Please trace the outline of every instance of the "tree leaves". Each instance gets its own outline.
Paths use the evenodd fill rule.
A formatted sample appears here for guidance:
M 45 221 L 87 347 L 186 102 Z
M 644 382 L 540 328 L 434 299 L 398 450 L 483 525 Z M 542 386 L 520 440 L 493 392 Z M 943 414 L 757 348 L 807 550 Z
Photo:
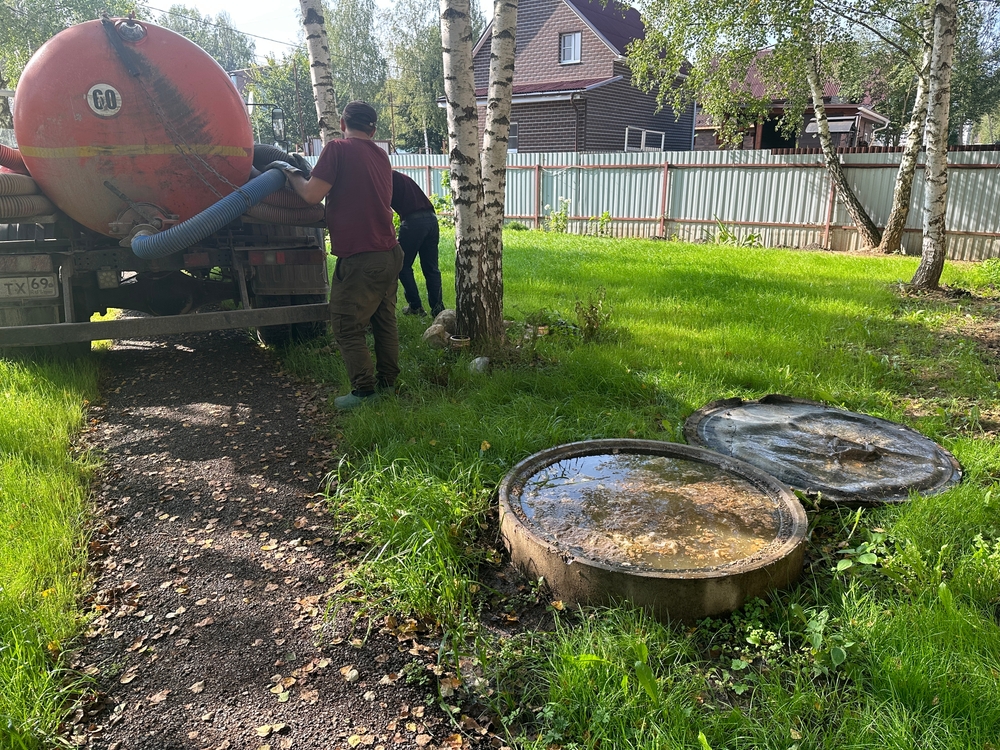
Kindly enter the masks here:
M 167 13 L 162 13 L 157 19 L 157 23 L 186 37 L 202 48 L 210 55 L 227 71 L 249 68 L 254 62 L 255 44 L 253 40 L 235 28 L 228 13 L 223 11 L 214 17 L 208 14 L 203 17 L 197 8 L 180 5 L 171 5 Z

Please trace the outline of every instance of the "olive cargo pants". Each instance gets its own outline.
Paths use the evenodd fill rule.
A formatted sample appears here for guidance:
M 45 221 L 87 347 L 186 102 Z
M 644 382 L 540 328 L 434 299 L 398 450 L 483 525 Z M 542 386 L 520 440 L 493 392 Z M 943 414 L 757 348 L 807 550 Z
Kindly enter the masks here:
M 392 250 L 361 253 L 337 260 L 331 285 L 330 300 L 331 326 L 347 370 L 353 392 L 360 395 L 374 392 L 377 380 L 381 385 L 393 385 L 399 373 L 399 347 L 396 314 L 398 275 L 402 266 L 403 252 L 398 243 Z M 366 340 L 366 330 L 370 322 L 374 339 L 375 366 L 369 352 Z

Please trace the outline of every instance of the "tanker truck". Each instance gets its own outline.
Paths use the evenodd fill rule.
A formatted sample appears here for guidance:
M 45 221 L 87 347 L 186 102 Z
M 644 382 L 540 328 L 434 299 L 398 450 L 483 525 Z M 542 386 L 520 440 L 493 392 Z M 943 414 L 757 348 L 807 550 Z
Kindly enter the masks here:
M 274 344 L 321 335 L 326 328 L 328 287 L 323 206 L 309 206 L 287 187 L 282 172 L 266 168 L 271 161 L 295 159 L 274 146 L 255 144 L 246 104 L 227 73 L 199 46 L 170 30 L 133 18 L 102 17 L 62 31 L 37 50 L 22 73 L 14 101 L 14 133 L 18 148 L 0 146 L 0 352 L 35 350 L 79 353 L 97 339 L 139 338 L 234 328 L 255 329 L 263 342 Z M 91 322 L 91 317 L 112 307 L 147 315 Z

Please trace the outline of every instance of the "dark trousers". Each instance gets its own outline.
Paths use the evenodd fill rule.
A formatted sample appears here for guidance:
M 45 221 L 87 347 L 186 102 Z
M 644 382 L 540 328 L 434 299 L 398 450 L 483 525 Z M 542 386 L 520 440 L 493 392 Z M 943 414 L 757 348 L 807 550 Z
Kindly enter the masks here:
M 392 385 L 399 374 L 399 349 L 396 312 L 397 280 L 403 257 L 402 249 L 397 244 L 392 250 L 361 253 L 337 260 L 331 285 L 330 300 L 331 326 L 343 359 L 353 391 L 363 394 L 375 391 L 376 379 L 383 385 Z M 375 362 L 374 366 L 366 341 L 366 330 L 370 322 L 374 339 Z
M 406 301 L 410 308 L 415 310 L 422 308 L 420 295 L 413 273 L 413 265 L 415 258 L 419 255 L 421 269 L 426 283 L 429 307 L 433 312 L 443 309 L 442 283 L 438 260 L 439 228 L 437 218 L 433 210 L 414 212 L 401 220 L 398 235 L 399 242 L 403 249 L 403 265 L 398 278 L 402 284 Z

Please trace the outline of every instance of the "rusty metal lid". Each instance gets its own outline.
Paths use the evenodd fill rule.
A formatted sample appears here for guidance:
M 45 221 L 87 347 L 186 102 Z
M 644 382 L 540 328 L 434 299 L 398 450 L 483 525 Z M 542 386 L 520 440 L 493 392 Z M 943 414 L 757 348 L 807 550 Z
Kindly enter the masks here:
M 912 490 L 927 495 L 941 492 L 961 481 L 961 467 L 948 451 L 911 428 L 872 416 L 829 407 L 821 403 L 778 395 L 769 395 L 757 401 L 730 399 L 713 402 L 693 413 L 685 423 L 684 432 L 688 442 L 750 463 L 794 488 L 837 504 L 872 504 L 905 502 Z

